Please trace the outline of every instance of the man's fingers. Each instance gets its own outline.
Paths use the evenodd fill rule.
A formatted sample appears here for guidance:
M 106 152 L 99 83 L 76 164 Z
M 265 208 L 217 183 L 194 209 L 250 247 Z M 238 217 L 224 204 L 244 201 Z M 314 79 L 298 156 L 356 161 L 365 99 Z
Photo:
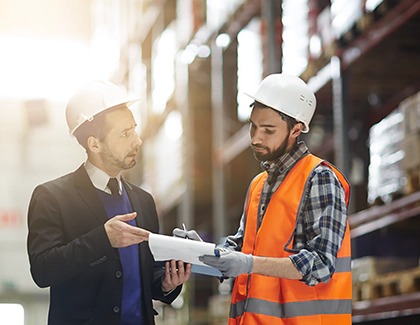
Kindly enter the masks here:
M 168 281 L 176 286 L 183 283 L 184 282 L 188 279 L 191 273 L 191 264 L 187 263 L 185 263 L 182 261 L 171 260 L 166 262 L 166 275 L 168 279 Z
M 192 266 L 191 264 L 181 261 L 169 260 L 171 261 L 166 261 L 165 266 L 165 276 L 162 281 L 162 287 L 165 292 L 169 292 L 174 289 L 178 286 L 186 282 L 190 278 Z
M 144 229 L 129 224 L 128 222 L 136 217 L 138 213 L 134 212 L 126 214 L 122 215 L 118 215 L 108 220 L 105 224 L 105 228 L 112 247 L 126 247 L 134 244 L 138 244 L 149 239 L 150 232 Z
M 120 220 L 121 221 L 128 221 L 132 220 L 137 216 L 137 212 L 134 212 L 130 213 L 122 215 L 118 215 L 113 218 Z
M 150 233 L 149 231 L 145 230 L 145 229 L 130 225 L 127 225 L 127 231 L 132 234 L 140 237 L 144 240 L 148 240 Z
M 136 212 L 126 214 L 113 217 L 117 220 L 124 222 L 124 226 L 123 229 L 127 231 L 131 234 L 141 237 L 142 240 L 148 240 L 150 233 L 150 232 L 146 230 L 126 223 L 128 221 L 132 220 L 137 216 Z
M 177 270 L 178 268 L 178 275 L 180 278 L 184 278 L 185 272 L 184 266 L 184 262 L 182 261 L 178 261 Z
M 177 261 L 175 260 L 171 260 L 170 263 L 171 270 L 170 271 L 172 278 L 173 279 L 177 277 L 178 277 L 178 272 L 180 272 L 179 267 L 178 269 Z
M 191 272 L 191 264 L 185 263 L 182 261 L 170 260 L 165 263 L 165 268 L 166 274 L 171 276 L 174 277 L 184 278 L 185 276 Z

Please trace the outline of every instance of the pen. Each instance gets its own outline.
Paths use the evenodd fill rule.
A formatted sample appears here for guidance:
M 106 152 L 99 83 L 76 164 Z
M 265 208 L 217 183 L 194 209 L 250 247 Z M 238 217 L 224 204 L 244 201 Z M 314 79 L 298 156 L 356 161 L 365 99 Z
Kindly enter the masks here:
M 187 231 L 186 227 L 184 223 L 182 223 L 183 229 L 186 233 Z

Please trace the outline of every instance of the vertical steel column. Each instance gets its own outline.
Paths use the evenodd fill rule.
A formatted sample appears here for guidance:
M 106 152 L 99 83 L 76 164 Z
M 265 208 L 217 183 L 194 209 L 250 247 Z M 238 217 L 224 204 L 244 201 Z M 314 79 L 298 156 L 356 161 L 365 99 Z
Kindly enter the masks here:
M 225 138 L 224 96 L 223 81 L 223 48 L 218 47 L 213 42 L 211 54 L 211 90 L 212 112 L 212 148 L 213 146 L 212 177 L 213 217 L 213 230 L 214 240 L 218 241 L 221 237 L 226 235 L 226 225 L 224 179 L 224 166 L 221 157 L 221 152 Z
M 332 95 L 333 115 L 333 137 L 334 141 L 335 163 L 338 168 L 347 176 L 349 175 L 350 171 L 349 147 L 347 134 L 348 132 L 347 118 L 346 101 L 346 91 L 345 78 L 343 78 L 341 71 L 341 63 L 338 57 L 335 56 L 331 58 Z
M 178 227 L 183 223 L 190 229 L 194 228 L 193 219 L 194 203 L 192 162 L 194 147 L 190 141 L 193 137 L 192 133 L 191 118 L 189 103 L 188 89 L 189 75 L 189 66 L 177 59 L 176 66 L 177 86 L 175 96 L 177 107 L 179 107 L 182 114 L 183 126 L 183 153 L 184 158 L 183 165 L 183 181 L 185 185 L 185 191 L 178 209 L 177 223 Z
M 281 72 L 282 68 L 282 64 L 281 41 L 282 40 L 281 15 L 282 10 L 281 9 L 282 1 L 274 0 L 263 0 L 261 3 L 261 10 L 262 18 L 266 25 L 266 33 L 264 42 L 265 50 L 265 60 L 266 64 L 265 71 L 267 75 L 273 73 L 277 73 Z
M 194 138 L 192 124 L 191 112 L 189 96 L 189 65 L 185 63 L 178 57 L 176 61 L 176 78 L 175 98 L 176 104 L 182 114 L 183 138 L 183 165 L 182 169 L 183 177 L 183 181 L 185 188 L 182 198 L 177 210 L 177 226 L 180 227 L 184 223 L 188 229 L 195 229 L 194 218 L 194 195 L 193 172 L 193 166 L 194 146 L 191 140 Z M 185 305 L 193 307 L 194 305 L 197 279 L 193 276 L 185 287 L 187 293 L 182 295 L 186 300 Z

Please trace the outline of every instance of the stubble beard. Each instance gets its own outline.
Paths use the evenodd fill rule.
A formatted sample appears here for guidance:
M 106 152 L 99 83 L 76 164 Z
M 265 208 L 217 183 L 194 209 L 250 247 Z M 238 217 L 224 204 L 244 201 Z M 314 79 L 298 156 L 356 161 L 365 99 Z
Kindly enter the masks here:
M 252 145 L 251 147 L 253 150 L 253 152 L 255 159 L 261 162 L 266 161 L 274 161 L 281 157 L 286 153 L 287 147 L 287 142 L 285 139 L 280 146 L 274 150 L 272 152 L 268 147 L 262 146 L 256 146 Z M 260 152 L 254 150 L 254 148 L 259 148 L 264 149 L 268 152 L 264 153 Z
M 137 161 L 135 156 L 131 157 L 136 154 L 136 152 L 130 153 L 123 159 L 120 159 L 114 156 L 112 152 L 107 148 L 106 152 L 104 152 L 104 156 L 103 160 L 105 160 L 106 161 L 108 165 L 113 166 L 119 169 L 120 170 L 126 170 L 130 169 L 136 165 Z

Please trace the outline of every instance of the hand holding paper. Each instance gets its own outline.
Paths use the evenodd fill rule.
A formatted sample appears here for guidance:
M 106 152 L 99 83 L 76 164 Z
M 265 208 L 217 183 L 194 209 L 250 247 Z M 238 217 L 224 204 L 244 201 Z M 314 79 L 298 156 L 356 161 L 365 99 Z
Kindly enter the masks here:
M 205 255 L 214 255 L 216 245 L 213 243 L 209 243 L 195 240 L 191 240 L 175 237 L 150 233 L 148 242 L 150 249 L 156 261 L 179 260 L 193 264 L 192 271 L 194 273 L 199 273 L 216 276 L 220 276 L 222 275 L 218 270 L 208 266 L 199 260 L 199 257 Z
M 216 248 L 216 256 L 213 254 L 201 256 L 199 260 L 210 266 L 217 268 L 225 277 L 235 277 L 241 274 L 251 274 L 253 267 L 253 256 L 232 250 L 220 248 Z

